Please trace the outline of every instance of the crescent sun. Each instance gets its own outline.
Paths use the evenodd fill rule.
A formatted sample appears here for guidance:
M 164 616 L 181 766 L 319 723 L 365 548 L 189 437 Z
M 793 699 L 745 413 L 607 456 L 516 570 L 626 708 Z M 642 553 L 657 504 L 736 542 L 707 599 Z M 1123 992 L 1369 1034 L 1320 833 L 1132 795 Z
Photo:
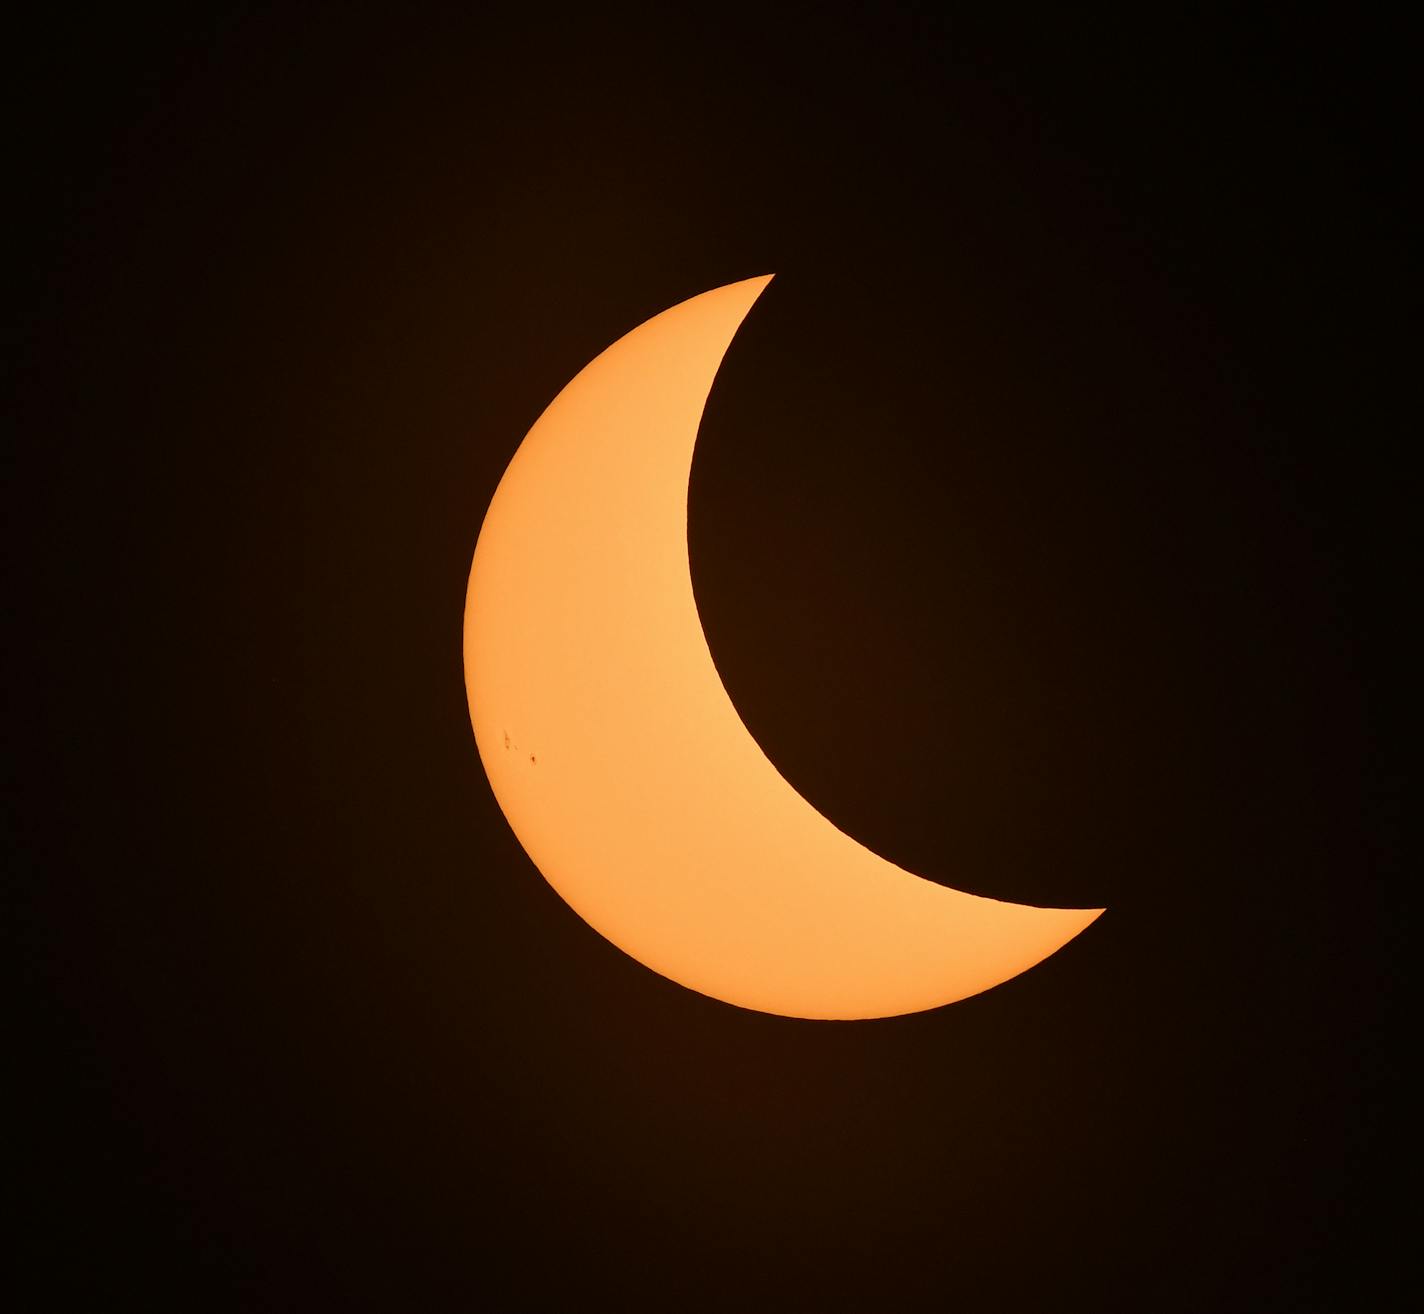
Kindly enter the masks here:
M 644 965 L 693 990 L 749 1009 L 802 1018 L 853 1019 L 898 1015 L 940 1006 L 986 990 L 1041 962 L 1096 919 L 1103 909 L 1048 909 L 998 901 L 941 886 L 890 863 L 840 831 L 782 778 L 740 719 L 715 668 L 694 602 L 687 543 L 687 498 L 694 445 L 712 380 L 738 327 L 770 279 L 759 277 L 708 291 L 659 314 L 617 341 L 580 372 L 549 406 L 520 445 L 494 494 L 479 536 L 469 579 L 464 625 L 464 674 L 477 747 L 497 801 L 531 860 L 563 899 L 592 927 Z

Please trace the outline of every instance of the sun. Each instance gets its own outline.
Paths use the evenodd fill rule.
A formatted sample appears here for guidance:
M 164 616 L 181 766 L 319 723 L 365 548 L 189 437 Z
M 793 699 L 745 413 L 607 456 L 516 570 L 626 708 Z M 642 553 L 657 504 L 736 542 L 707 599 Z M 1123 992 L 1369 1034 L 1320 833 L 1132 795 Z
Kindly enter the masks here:
M 888 862 L 837 829 L 787 783 L 750 735 L 724 689 L 707 646 L 692 591 L 686 532 L 688 486 L 694 445 L 709 388 L 735 331 L 770 280 L 763 276 L 706 292 L 658 315 L 613 344 L 567 384 L 520 445 L 492 499 L 473 558 L 465 614 L 465 673 L 475 739 L 496 798 L 527 853 L 552 886 L 592 926 L 643 964 L 697 991 L 749 1008 L 799 1017 L 852 1019 L 929 1009 L 983 991 L 1029 968 L 1073 938 L 1103 911 L 1035 908 L 983 898 L 931 883 Z

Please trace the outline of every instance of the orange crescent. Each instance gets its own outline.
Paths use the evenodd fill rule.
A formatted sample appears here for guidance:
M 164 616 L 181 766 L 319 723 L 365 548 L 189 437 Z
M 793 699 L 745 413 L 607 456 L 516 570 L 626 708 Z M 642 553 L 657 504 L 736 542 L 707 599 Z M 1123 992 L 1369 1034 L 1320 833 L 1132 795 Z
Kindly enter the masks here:
M 745 1008 L 803 1018 L 848 1019 L 897 1015 L 936 1007 L 988 989 L 1040 962 L 1084 929 L 1102 910 L 1047 909 L 1003 902 L 943 887 L 899 868 L 844 834 L 796 792 L 761 750 L 735 710 L 713 663 L 694 601 L 687 545 L 687 499 L 694 444 L 712 380 L 739 325 L 770 279 L 762 276 L 709 291 L 650 319 L 600 354 L 553 401 L 518 448 L 492 499 L 474 554 L 465 609 L 464 671 L 476 744 L 497 800 L 524 849 L 551 885 L 586 922 L 638 961 L 689 988 Z

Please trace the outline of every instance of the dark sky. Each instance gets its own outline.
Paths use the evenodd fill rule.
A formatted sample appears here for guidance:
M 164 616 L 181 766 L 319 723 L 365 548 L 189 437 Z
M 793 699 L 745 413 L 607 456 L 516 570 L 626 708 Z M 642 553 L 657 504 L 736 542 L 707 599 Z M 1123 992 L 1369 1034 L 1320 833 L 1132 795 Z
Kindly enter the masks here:
M 23 999 L 25 1116 L 12 1125 L 27 1201 L 19 1239 L 54 1300 L 198 1309 L 1363 1310 L 1400 1240 L 1383 1203 L 1403 952 L 1395 901 L 1401 792 L 1386 671 L 1401 586 L 1399 340 L 1398 34 L 1348 21 L 1167 13 L 946 20 L 936 4 L 753 13 L 284 5 L 52 18 L 11 33 L 11 170 L 22 218 L 7 485 L 7 846 Z M 465 578 L 487 500 L 528 425 L 586 360 L 650 315 L 711 286 L 776 272 L 731 350 L 707 406 L 689 499 L 694 582 L 712 650 L 742 717 L 783 773 L 822 813 L 881 854 L 932 879 L 1003 899 L 1110 911 L 1056 957 L 986 996 L 877 1024 L 806 1023 L 735 1010 L 654 976 L 590 931 L 543 882 L 506 826 L 484 779 L 465 712 L 459 645 Z

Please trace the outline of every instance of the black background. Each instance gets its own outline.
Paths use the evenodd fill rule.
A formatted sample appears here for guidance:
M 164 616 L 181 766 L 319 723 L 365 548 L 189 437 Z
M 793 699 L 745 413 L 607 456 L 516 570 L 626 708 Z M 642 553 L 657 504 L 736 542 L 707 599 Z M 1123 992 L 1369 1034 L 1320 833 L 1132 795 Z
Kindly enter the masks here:
M 945 19 L 934 5 L 751 14 L 285 6 L 61 16 L 11 32 L 12 168 L 20 216 L 15 435 L 7 461 L 10 918 L 39 1057 L 17 1063 L 24 1250 L 50 1297 L 203 1309 L 423 1308 L 1332 1310 L 1380 1307 L 1396 1236 L 1382 1200 L 1401 934 L 1391 905 L 1401 785 L 1385 746 L 1392 599 L 1404 590 L 1387 490 L 1401 481 L 1392 388 L 1403 253 L 1391 129 L 1404 95 L 1386 56 L 1398 35 L 1337 20 L 1170 12 Z M 690 490 L 693 576 L 711 647 L 738 709 L 776 764 L 819 810 L 890 860 L 963 889 L 1026 902 L 1110 910 L 1058 956 L 989 994 L 924 1015 L 866 1024 L 805 1023 L 736 1010 L 654 976 L 587 929 L 532 869 L 491 798 L 469 731 L 459 656 L 464 584 L 484 507 L 524 431 L 586 360 L 653 313 L 711 286 L 777 273 L 731 349 L 708 404 Z

